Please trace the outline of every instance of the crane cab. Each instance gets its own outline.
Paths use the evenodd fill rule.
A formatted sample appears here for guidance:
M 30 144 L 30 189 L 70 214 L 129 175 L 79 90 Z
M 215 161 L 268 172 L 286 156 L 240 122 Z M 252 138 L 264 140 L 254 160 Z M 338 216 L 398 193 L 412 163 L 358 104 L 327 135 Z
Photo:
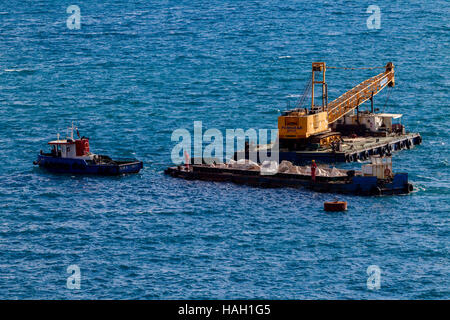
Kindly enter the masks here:
M 312 135 L 326 131 L 328 129 L 327 112 L 308 113 L 307 111 L 298 111 L 284 114 L 278 118 L 278 123 L 279 137 L 282 139 L 304 139 L 308 138 Z
M 327 86 L 325 79 L 326 66 L 325 62 L 312 62 L 311 87 L 311 106 L 310 110 L 298 108 L 284 112 L 278 119 L 278 127 L 280 140 L 286 139 L 291 140 L 306 139 L 311 136 L 329 131 L 328 124 L 327 99 Z M 315 84 L 321 85 L 322 89 L 322 101 L 321 105 L 315 105 Z M 321 77 L 315 75 L 317 73 L 321 73 Z

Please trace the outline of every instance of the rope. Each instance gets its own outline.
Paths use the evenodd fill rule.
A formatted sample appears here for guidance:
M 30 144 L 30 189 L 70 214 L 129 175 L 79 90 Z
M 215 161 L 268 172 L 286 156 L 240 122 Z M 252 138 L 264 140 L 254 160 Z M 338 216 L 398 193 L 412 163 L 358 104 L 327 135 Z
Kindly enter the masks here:
M 388 87 L 387 95 L 385 103 L 383 107 L 383 109 L 382 113 L 384 113 L 386 106 L 390 96 L 391 90 L 392 92 L 392 87 Z
M 344 67 L 332 67 L 328 66 L 325 68 L 330 69 L 335 69 L 352 70 L 368 70 L 386 68 L 385 66 L 381 67 L 364 67 L 360 68 Z
M 297 107 L 300 108 L 302 107 L 306 100 L 311 94 L 312 76 L 312 74 L 307 81 L 302 95 L 298 100 L 297 103 Z

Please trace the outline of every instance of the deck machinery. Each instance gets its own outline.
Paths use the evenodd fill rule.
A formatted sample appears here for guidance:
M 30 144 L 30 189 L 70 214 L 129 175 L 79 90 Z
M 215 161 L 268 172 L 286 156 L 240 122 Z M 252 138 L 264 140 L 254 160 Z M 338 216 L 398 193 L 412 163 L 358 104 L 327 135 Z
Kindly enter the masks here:
M 328 90 L 325 76 L 327 67 L 325 62 L 313 62 L 311 80 L 305 92 L 311 87 L 311 108 L 309 109 L 300 107 L 283 112 L 278 119 L 278 126 L 280 150 L 283 149 L 290 151 L 307 150 L 312 150 L 332 145 L 341 141 L 341 130 L 334 131 L 333 129 L 345 128 L 347 121 L 343 121 L 345 117 L 356 110 L 357 124 L 359 124 L 359 112 L 358 107 L 363 103 L 369 100 L 372 102 L 372 115 L 373 113 L 373 97 L 387 86 L 394 87 L 395 83 L 394 74 L 394 66 L 392 62 L 387 63 L 385 67 L 385 71 L 364 81 L 350 90 L 346 92 L 336 99 L 328 103 Z M 320 104 L 316 104 L 315 97 L 315 86 L 321 87 L 322 98 Z M 340 122 L 344 123 L 339 126 Z

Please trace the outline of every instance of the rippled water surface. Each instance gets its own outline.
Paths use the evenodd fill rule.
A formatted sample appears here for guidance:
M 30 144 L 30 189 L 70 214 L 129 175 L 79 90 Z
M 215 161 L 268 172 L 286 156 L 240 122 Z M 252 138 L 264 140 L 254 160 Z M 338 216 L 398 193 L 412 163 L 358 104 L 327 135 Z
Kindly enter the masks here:
M 381 29 L 369 30 L 366 25 L 368 1 L 114 1 L 113 5 L 95 1 L 80 1 L 81 30 L 66 28 L 68 1 L 28 2 L 11 0 L 0 5 L 0 298 L 55 298 L 168 299 L 178 298 L 369 299 L 449 299 L 449 101 L 449 4 L 445 1 L 376 1 L 381 9 Z M 409 130 L 423 134 L 423 146 L 394 155 L 394 170 L 408 172 L 417 192 L 407 196 L 385 197 L 340 196 L 350 204 L 346 214 L 327 214 L 322 211 L 323 202 L 336 196 L 292 189 L 261 189 L 227 184 L 182 181 L 164 176 L 162 171 L 171 161 L 171 132 L 179 127 L 193 130 L 193 121 L 203 121 L 203 128 L 275 128 L 280 109 L 285 108 L 287 97 L 301 93 L 313 61 L 326 61 L 329 66 L 380 66 L 392 60 L 396 67 L 396 85 L 388 100 L 386 91 L 375 98 L 376 105 L 387 112 L 404 113 L 403 122 Z M 38 153 L 58 131 L 63 134 L 71 121 L 75 121 L 83 135 L 91 137 L 91 151 L 116 157 L 136 157 L 144 161 L 144 168 L 139 175 L 108 178 L 49 174 L 31 165 Z M 331 100 L 377 71 L 370 70 L 355 71 L 331 70 L 327 74 Z M 66 266 L 74 264 L 81 268 L 81 290 L 68 290 Z M 381 289 L 374 291 L 367 290 L 367 266 L 378 265 L 381 270 Z

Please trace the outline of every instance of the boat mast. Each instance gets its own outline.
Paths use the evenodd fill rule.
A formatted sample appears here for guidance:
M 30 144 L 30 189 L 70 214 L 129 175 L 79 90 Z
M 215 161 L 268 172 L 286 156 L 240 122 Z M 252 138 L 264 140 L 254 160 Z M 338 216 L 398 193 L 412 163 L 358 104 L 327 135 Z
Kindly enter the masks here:
M 72 120 L 71 133 L 71 137 L 70 135 L 71 140 L 75 140 L 73 138 L 74 125 Z

